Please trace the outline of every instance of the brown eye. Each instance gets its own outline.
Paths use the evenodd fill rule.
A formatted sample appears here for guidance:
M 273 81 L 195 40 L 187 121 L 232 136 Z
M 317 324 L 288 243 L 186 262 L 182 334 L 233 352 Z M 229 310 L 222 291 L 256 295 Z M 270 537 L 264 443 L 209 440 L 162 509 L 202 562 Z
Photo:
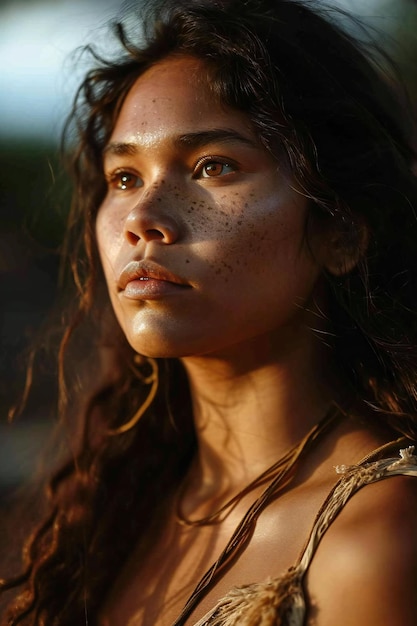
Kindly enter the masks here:
M 204 178 L 222 176 L 226 174 L 230 173 L 234 171 L 234 169 L 232 165 L 224 163 L 212 161 L 207 163 L 202 166 L 201 175 Z
M 127 190 L 142 187 L 143 183 L 142 179 L 137 175 L 127 172 L 116 172 L 111 178 L 111 185 L 115 188 L 121 190 Z

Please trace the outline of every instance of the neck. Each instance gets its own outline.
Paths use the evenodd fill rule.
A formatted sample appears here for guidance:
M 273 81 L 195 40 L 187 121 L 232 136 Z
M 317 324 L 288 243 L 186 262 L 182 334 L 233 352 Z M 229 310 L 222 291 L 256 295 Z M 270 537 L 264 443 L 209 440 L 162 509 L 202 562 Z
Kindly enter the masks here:
M 323 348 L 317 341 L 312 341 L 307 345 L 295 337 L 290 338 L 291 350 L 278 349 L 270 335 L 264 338 L 259 338 L 223 355 L 187 358 L 183 359 L 189 378 L 198 443 L 198 454 L 192 474 L 192 486 L 202 494 L 231 493 L 253 479 L 297 443 L 324 415 L 335 396 L 334 388 L 329 384 L 329 372 L 324 369 L 324 362 L 328 363 L 328 355 L 323 359 Z

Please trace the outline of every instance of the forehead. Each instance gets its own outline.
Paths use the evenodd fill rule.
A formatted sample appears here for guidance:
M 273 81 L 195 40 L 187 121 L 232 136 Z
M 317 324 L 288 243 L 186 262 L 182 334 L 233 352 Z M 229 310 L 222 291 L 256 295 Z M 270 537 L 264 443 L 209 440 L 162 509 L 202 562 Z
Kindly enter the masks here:
M 197 127 L 215 127 L 226 126 L 247 132 L 251 130 L 251 124 L 248 116 L 244 113 L 222 104 L 210 88 L 210 67 L 200 59 L 185 56 L 164 59 L 146 70 L 135 82 L 129 92 L 120 111 L 112 136 L 112 140 L 126 139 L 140 136 L 141 142 L 146 144 L 148 138 L 154 140 L 156 135 L 169 130 L 173 134 L 182 134 L 193 131 Z

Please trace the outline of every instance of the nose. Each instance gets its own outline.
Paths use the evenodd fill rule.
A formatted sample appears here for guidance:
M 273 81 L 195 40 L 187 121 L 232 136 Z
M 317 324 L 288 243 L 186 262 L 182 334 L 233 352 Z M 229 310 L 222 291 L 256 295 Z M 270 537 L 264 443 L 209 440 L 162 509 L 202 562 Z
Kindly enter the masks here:
M 127 216 L 125 222 L 125 236 L 128 242 L 132 245 L 137 245 L 140 240 L 146 243 L 153 241 L 160 241 L 161 243 L 170 244 L 175 243 L 179 237 L 179 225 L 177 221 L 167 208 L 166 199 L 160 194 L 149 192 L 145 192 L 143 196 L 132 209 Z

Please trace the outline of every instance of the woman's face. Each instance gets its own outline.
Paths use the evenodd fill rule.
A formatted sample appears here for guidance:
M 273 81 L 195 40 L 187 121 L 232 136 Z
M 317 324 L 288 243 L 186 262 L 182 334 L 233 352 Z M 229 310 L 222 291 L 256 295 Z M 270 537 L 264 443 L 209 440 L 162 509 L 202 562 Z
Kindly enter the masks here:
M 99 249 L 112 303 L 119 322 L 135 351 L 148 356 L 175 357 L 226 353 L 228 349 L 268 334 L 284 338 L 304 325 L 304 308 L 311 300 L 320 271 L 320 246 L 318 242 L 314 260 L 303 239 L 306 210 L 306 200 L 294 190 L 275 159 L 262 147 L 246 115 L 220 104 L 210 92 L 207 69 L 202 61 L 189 57 L 176 57 L 159 62 L 138 78 L 128 94 L 103 157 L 108 190 L 98 214 L 96 227 Z

